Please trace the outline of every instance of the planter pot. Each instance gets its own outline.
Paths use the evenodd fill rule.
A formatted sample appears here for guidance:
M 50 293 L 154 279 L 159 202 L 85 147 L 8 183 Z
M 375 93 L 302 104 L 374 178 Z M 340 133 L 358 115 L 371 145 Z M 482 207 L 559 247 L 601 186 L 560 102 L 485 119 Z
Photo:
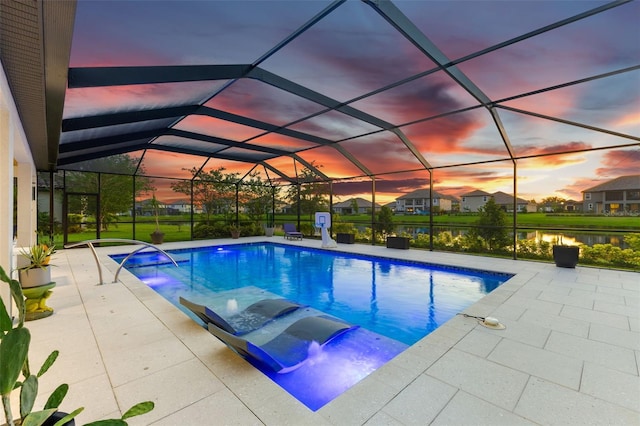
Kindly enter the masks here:
M 25 288 L 36 287 L 51 283 L 51 274 L 50 267 L 48 266 L 44 268 L 34 268 L 22 270 L 19 271 L 19 279 L 22 287 Z
M 350 244 L 354 244 L 355 242 L 355 234 L 347 233 L 337 233 L 336 236 L 336 242 L 339 243 Z
M 268 237 L 272 237 L 274 235 L 275 227 L 265 227 L 265 235 Z
M 45 318 L 53 314 L 53 308 L 47 306 L 47 300 L 52 294 L 52 290 L 56 284 L 54 281 L 40 286 L 23 288 L 22 290 L 25 298 L 25 320 L 28 321 Z
M 61 420 L 68 415 L 68 413 L 56 411 L 41 425 L 44 426 L 54 426 L 57 422 Z M 64 426 L 75 426 L 75 419 L 72 419 L 62 425 Z M 17 425 L 22 425 L 22 419 L 14 419 L 14 423 Z M 1 426 L 7 426 L 5 423 Z
M 58 421 L 63 419 L 64 417 L 68 415 L 68 413 L 63 412 L 59 411 L 55 411 L 42 425 L 43 426 L 54 426 Z M 73 418 L 71 420 L 63 424 L 66 426 L 75 426 L 75 422 Z
M 231 231 L 231 237 L 234 239 L 238 239 L 240 236 L 240 232 L 239 230 L 237 231 Z
M 407 237 L 399 237 L 395 236 L 397 237 L 387 237 L 386 242 L 386 248 L 405 249 L 409 249 L 410 247 L 410 239 Z
M 163 242 L 164 236 L 165 234 L 163 232 L 159 231 L 154 231 L 154 232 L 150 234 L 151 238 L 153 244 L 162 244 Z
M 575 246 L 553 245 L 553 256 L 555 263 L 557 267 L 574 268 L 578 262 L 579 254 L 579 247 Z

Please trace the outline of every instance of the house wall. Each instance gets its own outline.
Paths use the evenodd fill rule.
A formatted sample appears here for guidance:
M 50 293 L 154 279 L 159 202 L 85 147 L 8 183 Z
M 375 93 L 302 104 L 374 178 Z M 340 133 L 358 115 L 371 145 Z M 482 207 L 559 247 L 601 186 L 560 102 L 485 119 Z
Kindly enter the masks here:
M 599 214 L 603 212 L 604 208 L 603 204 L 604 194 L 603 192 L 593 192 L 589 193 L 584 193 L 583 197 L 584 199 L 584 204 L 583 211 L 588 212 Z
M 14 235 L 18 246 L 28 246 L 35 242 L 36 216 L 36 204 L 33 189 L 36 181 L 36 171 L 27 141 L 3 68 L 0 65 L 0 264 L 8 274 L 15 264 L 14 253 Z M 17 192 L 18 224 L 14 223 L 13 207 L 14 203 L 14 178 L 17 178 Z M 5 302 L 10 300 L 8 286 L 2 285 L 0 289 L 0 295 Z
M 464 212 L 468 211 L 473 212 L 477 212 L 479 208 L 484 206 L 488 200 L 489 196 L 474 196 L 470 197 L 466 195 L 461 203 L 461 211 Z
M 628 189 L 624 190 L 591 192 L 592 193 L 584 193 L 584 211 L 599 214 L 606 212 L 613 213 L 621 213 L 627 211 L 631 211 L 635 212 L 640 211 L 640 200 L 635 198 L 635 194 L 640 191 L 640 189 Z M 589 203 L 594 207 L 589 211 Z
M 346 214 L 345 211 L 345 209 L 341 207 L 335 207 L 334 205 L 333 210 L 333 212 L 337 214 Z M 350 214 L 351 209 L 349 208 L 348 210 Z
M 428 212 L 430 208 L 430 202 L 428 198 L 403 198 L 405 199 L 396 200 L 396 212 L 410 212 L 414 213 L 417 211 L 423 212 Z M 441 198 L 433 198 L 433 207 L 439 207 L 440 211 L 451 211 L 452 207 L 452 200 Z

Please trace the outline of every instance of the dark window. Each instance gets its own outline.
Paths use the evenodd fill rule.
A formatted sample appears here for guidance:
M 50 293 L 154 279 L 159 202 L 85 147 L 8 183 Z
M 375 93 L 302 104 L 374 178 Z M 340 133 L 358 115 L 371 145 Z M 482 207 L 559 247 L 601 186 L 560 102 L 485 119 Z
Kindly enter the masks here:
M 612 200 L 622 200 L 623 198 L 623 191 L 606 191 L 605 194 L 605 200 L 609 201 Z
M 628 190 L 626 199 L 629 200 L 640 200 L 640 191 L 638 190 Z

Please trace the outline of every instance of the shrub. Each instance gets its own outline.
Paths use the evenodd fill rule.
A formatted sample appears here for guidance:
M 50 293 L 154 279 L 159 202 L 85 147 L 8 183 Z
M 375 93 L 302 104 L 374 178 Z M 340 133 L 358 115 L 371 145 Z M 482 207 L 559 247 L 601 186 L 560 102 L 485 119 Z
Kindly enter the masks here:
M 230 233 L 227 225 L 216 223 L 212 225 L 208 225 L 205 223 L 199 223 L 194 227 L 193 234 L 194 239 L 201 239 L 220 238 L 229 237 Z
M 628 234 L 624 236 L 624 239 L 625 243 L 629 245 L 631 249 L 637 252 L 640 252 L 640 233 L 636 234 Z
M 353 223 L 339 222 L 333 222 L 332 225 L 332 231 L 335 233 L 356 233 L 356 229 Z
M 68 224 L 68 233 L 78 233 L 82 232 L 82 226 L 83 216 L 80 214 L 70 214 L 67 216 Z
M 552 244 L 548 242 L 544 241 L 529 240 L 523 239 L 525 240 L 517 240 L 517 253 L 518 257 L 533 259 L 550 259 L 552 256 Z
M 385 234 L 389 234 L 393 233 L 395 229 L 395 225 L 393 221 L 393 213 L 391 209 L 387 206 L 383 206 L 376 214 L 376 222 L 374 225 L 376 233 Z
M 315 227 L 312 224 L 308 223 L 301 223 L 299 231 L 302 233 L 306 236 L 313 236 L 315 231 Z
M 429 248 L 430 246 L 430 239 L 429 234 L 417 234 L 416 238 L 413 241 L 413 246 L 417 248 Z M 435 244 L 435 237 L 434 239 L 434 246 Z
M 482 238 L 490 251 L 499 250 L 509 244 L 509 235 L 507 227 L 506 214 L 494 201 L 492 197 L 479 211 L 479 219 L 474 223 L 478 226 L 471 232 Z
M 615 266 L 636 269 L 640 269 L 640 252 L 635 251 L 632 249 L 622 249 L 609 244 L 596 244 L 591 247 L 587 246 L 581 246 L 581 261 L 584 263 L 603 266 Z

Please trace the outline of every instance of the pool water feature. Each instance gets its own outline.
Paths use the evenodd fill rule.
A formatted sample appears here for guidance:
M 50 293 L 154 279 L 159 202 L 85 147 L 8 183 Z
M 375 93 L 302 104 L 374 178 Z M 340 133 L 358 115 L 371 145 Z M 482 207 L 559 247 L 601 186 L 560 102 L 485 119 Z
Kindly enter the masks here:
M 311 345 L 308 359 L 299 369 L 283 374 L 278 374 L 254 362 L 250 362 L 309 408 L 315 411 L 457 314 L 509 279 L 512 275 L 406 261 L 270 243 L 257 243 L 174 250 L 168 252 L 180 263 L 178 269 L 160 253 L 138 253 L 127 262 L 126 268 L 149 286 L 197 321 L 196 317 L 178 302 L 179 296 L 209 307 L 224 317 L 234 313 L 261 299 L 283 297 L 306 306 L 242 337 L 257 345 L 265 343 L 302 316 L 327 314 L 361 327 L 338 337 L 322 348 Z M 118 261 L 127 255 L 111 256 Z

